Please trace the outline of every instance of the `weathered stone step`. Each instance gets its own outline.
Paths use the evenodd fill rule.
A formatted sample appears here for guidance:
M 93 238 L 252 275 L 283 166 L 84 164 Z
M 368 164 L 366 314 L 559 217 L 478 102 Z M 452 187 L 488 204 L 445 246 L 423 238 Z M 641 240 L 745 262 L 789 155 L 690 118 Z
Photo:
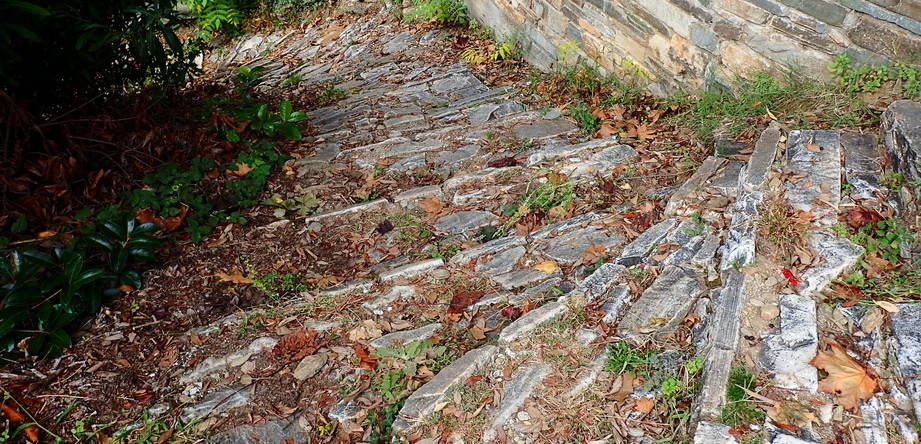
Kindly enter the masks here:
M 662 269 L 661 273 L 653 283 L 631 307 L 620 321 L 618 325 L 618 333 L 623 336 L 630 337 L 635 337 L 660 334 L 672 331 L 687 314 L 699 297 L 706 291 L 705 287 L 695 271 L 678 266 L 667 266 Z
M 824 226 L 830 226 L 837 223 L 838 215 L 838 206 L 841 200 L 841 149 L 840 134 L 835 131 L 796 130 L 788 133 L 786 159 L 787 165 L 794 176 L 786 179 L 785 188 L 785 195 L 791 207 L 797 210 L 814 213 L 816 223 Z

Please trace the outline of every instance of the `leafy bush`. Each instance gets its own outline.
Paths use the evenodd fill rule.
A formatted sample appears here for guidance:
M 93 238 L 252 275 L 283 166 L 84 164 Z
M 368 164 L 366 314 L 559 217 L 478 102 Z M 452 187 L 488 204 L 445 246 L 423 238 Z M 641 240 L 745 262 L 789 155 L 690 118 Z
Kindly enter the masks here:
M 122 214 L 110 219 L 99 219 L 96 223 L 84 227 L 84 236 L 78 237 L 69 245 L 56 245 L 48 249 L 20 248 L 0 256 L 0 358 L 8 359 L 21 353 L 41 357 L 58 354 L 72 345 L 67 329 L 83 315 L 96 314 L 105 299 L 117 296 L 126 287 L 141 288 L 141 276 L 130 266 L 139 261 L 155 261 L 154 251 L 160 241 L 152 234 L 159 229 L 154 224 L 138 224 L 132 216 Z
M 413 9 L 405 15 L 405 21 L 424 20 L 430 20 L 435 19 L 440 25 L 452 25 L 465 26 L 469 24 L 469 18 L 467 9 L 461 0 L 413 0 Z
M 124 0 L 101 2 L 94 0 L 49 0 L 40 2 L 27 0 L 7 0 L 0 5 L 0 89 L 49 103 L 60 103 L 68 100 L 128 86 L 154 85 L 167 87 L 184 83 L 190 75 L 195 73 L 194 57 L 196 53 L 185 48 L 174 31 L 186 22 L 175 13 L 176 0 Z
M 206 38 L 215 32 L 224 31 L 235 32 L 244 16 L 243 8 L 234 0 L 187 0 L 187 6 L 196 13 L 197 22 L 201 29 L 200 36 Z

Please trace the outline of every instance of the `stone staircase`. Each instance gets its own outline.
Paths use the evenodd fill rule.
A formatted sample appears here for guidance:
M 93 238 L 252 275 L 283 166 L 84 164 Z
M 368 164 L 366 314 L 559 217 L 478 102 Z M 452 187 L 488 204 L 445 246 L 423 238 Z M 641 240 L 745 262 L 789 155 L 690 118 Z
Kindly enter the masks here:
M 736 443 L 729 426 L 718 424 L 731 368 L 748 356 L 757 358 L 756 366 L 770 376 L 770 384 L 805 402 L 833 402 L 833 398 L 817 392 L 818 371 L 808 363 L 816 355 L 831 309 L 822 308 L 822 293 L 833 279 L 855 267 L 864 249 L 827 231 L 855 198 L 876 200 L 889 194 L 879 183 L 883 163 L 876 136 L 832 131 L 786 131 L 775 125 L 766 129 L 749 152 L 728 142 L 706 159 L 691 178 L 668 192 L 665 217 L 630 241 L 609 227 L 620 217 L 617 209 L 579 214 L 523 236 L 513 234 L 476 245 L 473 239 L 480 228 L 502 225 L 502 206 L 529 186 L 528 178 L 539 170 L 561 171 L 572 180 L 592 180 L 594 172 L 605 175 L 637 158 L 637 151 L 613 137 L 572 143 L 579 129 L 557 113 L 526 110 L 514 88 L 489 88 L 463 63 L 442 64 L 431 56 L 443 35 L 437 30 L 419 34 L 394 28 L 385 12 L 366 15 L 341 29 L 282 32 L 239 38 L 211 57 L 212 71 L 220 77 L 242 63 L 266 68 L 261 88 L 276 89 L 292 73 L 302 76 L 304 86 L 331 83 L 352 93 L 344 100 L 310 113 L 311 122 L 320 132 L 314 139 L 315 155 L 297 160 L 293 168 L 306 187 L 335 186 L 342 166 L 407 174 L 427 168 L 449 176 L 444 182 L 408 189 L 393 189 L 389 195 L 355 205 L 343 198 L 326 200 L 325 207 L 303 221 L 301 235 L 322 235 L 324 228 L 386 211 L 411 210 L 437 200 L 445 209 L 432 224 L 440 235 L 472 244 L 449 259 L 413 260 L 406 257 L 388 258 L 386 243 L 377 248 L 379 263 L 368 274 L 322 292 L 303 294 L 307 300 L 346 294 L 362 294 L 366 318 L 375 319 L 390 311 L 394 302 L 418 298 L 410 281 L 423 286 L 460 270 L 491 280 L 500 290 L 484 296 L 465 311 L 486 313 L 490 341 L 453 361 L 407 398 L 392 428 L 400 437 L 412 434 L 475 378 L 486 378 L 502 396 L 496 407 L 486 412 L 481 434 L 471 442 L 536 442 L 529 402 L 539 393 L 561 394 L 560 402 L 574 402 L 605 378 L 606 345 L 618 341 L 645 343 L 686 330 L 687 341 L 704 360 L 701 388 L 689 430 L 695 430 L 694 443 Z M 921 386 L 917 378 L 921 353 L 921 309 L 905 303 L 892 317 L 893 332 L 878 332 L 859 344 L 869 350 L 891 348 L 895 355 L 871 364 L 879 370 L 888 364 L 894 372 L 887 389 L 862 406 L 860 431 L 867 443 L 886 443 L 892 427 L 905 442 L 918 442 L 914 417 L 921 413 Z M 808 240 L 818 260 L 801 274 L 799 287 L 784 287 L 781 272 L 759 257 L 757 246 L 759 212 L 766 198 L 783 193 L 794 210 L 812 213 L 815 228 Z M 214 442 L 249 442 L 251 437 L 304 440 L 310 434 L 276 419 L 263 426 L 242 426 L 215 437 Z M 601 310 L 607 332 L 587 323 L 574 329 L 568 345 L 546 344 L 537 340 L 547 326 L 588 309 Z M 494 168 L 487 164 L 508 154 L 482 151 L 492 134 L 511 134 L 531 142 L 524 163 Z M 826 442 L 829 421 L 792 432 L 765 423 L 769 443 Z M 367 343 L 375 349 L 437 336 L 446 325 L 436 321 L 379 337 Z M 887 147 L 904 132 L 914 134 L 909 117 L 918 105 L 900 104 L 887 113 Z M 363 407 L 354 397 L 341 400 L 323 414 L 344 425 L 361 417 Z M 556 349 L 573 346 L 591 355 L 571 368 L 561 388 Z M 580 260 L 588 248 L 601 248 L 612 259 L 588 273 Z M 630 288 L 631 275 L 641 269 L 655 274 L 648 288 Z M 201 381 L 217 370 L 200 367 L 184 375 L 183 383 Z M 191 409 L 189 416 L 215 413 L 245 401 Z M 527 312 L 512 322 L 504 322 L 500 312 L 512 306 Z M 854 324 L 869 312 L 864 306 L 843 310 Z M 609 439 L 651 443 L 642 432 Z M 903 210 L 911 196 L 899 196 L 883 203 Z M 386 34 L 376 42 L 366 38 L 371 28 Z M 273 345 L 274 339 L 261 338 L 254 350 Z M 535 266 L 550 260 L 559 266 L 549 270 Z M 853 189 L 842 195 L 842 176 Z M 317 330 L 336 328 L 336 324 L 314 325 Z M 268 229 L 284 228 L 289 222 L 279 221 Z

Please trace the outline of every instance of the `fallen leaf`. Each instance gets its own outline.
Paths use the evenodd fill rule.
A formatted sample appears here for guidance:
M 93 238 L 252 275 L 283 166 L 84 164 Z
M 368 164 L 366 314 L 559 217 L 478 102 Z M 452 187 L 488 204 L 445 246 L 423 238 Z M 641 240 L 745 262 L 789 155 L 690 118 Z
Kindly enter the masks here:
M 421 208 L 429 215 L 437 215 L 442 211 L 443 207 L 443 203 L 439 200 L 435 198 L 425 198 L 419 200 L 417 204 Z
M 766 414 L 772 421 L 776 425 L 787 430 L 794 430 L 807 426 L 816 419 L 815 413 L 811 410 L 809 406 L 795 400 L 781 400 L 779 401 L 774 401 L 774 404 L 766 409 Z
M 462 289 L 454 293 L 447 311 L 448 314 L 458 314 L 463 312 L 471 305 L 479 301 L 486 292 L 482 290 L 477 290 L 473 291 Z
M 851 410 L 857 407 L 859 402 L 869 399 L 877 389 L 877 383 L 860 363 L 850 357 L 844 349 L 838 345 L 833 343 L 831 347 L 831 353 L 819 351 L 816 357 L 811 360 L 809 364 L 827 372 L 828 376 L 819 382 L 818 389 L 824 392 L 837 394 L 839 404 L 846 409 Z
M 791 286 L 795 287 L 800 284 L 800 283 L 791 270 L 785 268 L 785 269 L 782 270 L 783 277 L 788 281 Z
M 241 177 L 245 175 L 249 172 L 253 170 L 254 169 L 247 164 L 245 163 L 238 163 L 237 165 L 237 169 L 235 170 L 227 170 L 230 172 L 235 175 L 239 177 Z
M 555 261 L 550 260 L 542 262 L 534 267 L 535 270 L 540 271 L 546 274 L 551 274 L 559 269 L 559 265 Z
M 622 402 L 633 393 L 633 378 L 626 373 L 624 373 L 617 377 L 616 377 L 612 385 L 611 394 L 606 398 L 617 402 Z
M 647 414 L 651 412 L 655 405 L 654 399 L 646 398 L 640 398 L 636 400 L 636 410 L 644 414 Z
M 512 167 L 518 165 L 518 162 L 516 158 L 512 156 L 507 156 L 509 157 L 504 157 L 492 160 L 487 163 L 487 166 L 493 168 L 499 168 Z
M 229 274 L 219 272 L 214 275 L 222 280 L 220 281 L 231 282 L 237 284 L 249 284 L 253 282 L 252 280 L 242 275 L 241 271 L 236 267 L 234 267 L 233 272 Z
M 367 319 L 350 331 L 348 333 L 349 340 L 354 342 L 358 341 L 378 338 L 382 336 L 382 331 L 375 321 L 370 319 Z
M 354 347 L 356 355 L 359 359 L 361 368 L 368 370 L 375 370 L 377 366 L 377 359 L 369 354 L 360 344 L 356 343 Z
M 872 224 L 876 224 L 884 219 L 880 213 L 876 211 L 864 208 L 853 208 L 846 213 L 845 218 L 849 226 L 858 229 L 866 225 Z
M 875 301 L 874 303 L 879 307 L 885 310 L 890 313 L 899 313 L 900 309 L 894 304 L 888 301 Z
M 821 152 L 821 147 L 818 145 L 814 143 L 814 137 L 807 142 L 806 146 L 807 150 L 811 151 L 812 152 Z

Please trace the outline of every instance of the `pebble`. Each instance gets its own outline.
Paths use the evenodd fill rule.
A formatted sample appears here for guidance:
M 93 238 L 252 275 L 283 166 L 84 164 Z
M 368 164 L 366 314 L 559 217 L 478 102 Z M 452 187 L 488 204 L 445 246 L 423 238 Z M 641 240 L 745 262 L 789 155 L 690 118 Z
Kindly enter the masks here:
M 759 315 L 763 320 L 770 321 L 775 319 L 779 316 L 780 312 L 779 308 L 775 305 L 764 305 L 760 308 Z
M 295 378 L 301 381 L 311 378 L 317 374 L 327 363 L 328 357 L 326 353 L 318 353 L 306 357 L 301 360 L 295 369 L 293 374 Z
M 430 273 L 430 275 L 433 279 L 440 280 L 445 280 L 451 277 L 451 272 L 445 269 L 441 268 L 435 270 Z

